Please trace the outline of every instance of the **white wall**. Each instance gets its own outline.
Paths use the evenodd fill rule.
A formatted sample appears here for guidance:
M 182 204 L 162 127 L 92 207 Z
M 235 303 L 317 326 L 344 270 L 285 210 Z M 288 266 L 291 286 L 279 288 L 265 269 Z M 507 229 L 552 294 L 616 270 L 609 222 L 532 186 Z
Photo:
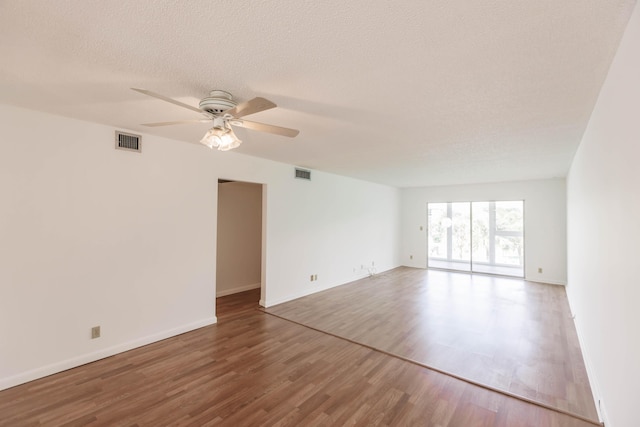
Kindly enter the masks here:
M 398 266 L 399 190 L 315 171 L 311 182 L 294 179 L 291 166 L 230 152 L 222 153 L 202 146 L 143 135 L 143 153 L 137 154 L 113 149 L 114 128 L 7 106 L 0 106 L 0 327 L 0 389 L 5 388 L 172 335 L 215 322 L 217 178 L 267 184 L 262 196 L 267 198 L 263 216 L 266 244 L 263 250 L 263 304 L 269 305 L 353 280 L 363 274 L 352 269 L 362 263 L 374 261 L 379 271 Z M 102 326 L 102 338 L 90 340 L 90 327 Z M 318 274 L 318 282 L 309 282 L 309 274 Z
M 208 158 L 199 155 L 195 146 L 182 147 L 170 141 L 150 137 L 143 140 L 143 154 L 114 150 L 114 129 L 25 110 L 0 107 L 0 346 L 0 389 L 8 386 L 214 322 L 214 290 L 215 224 L 209 220 L 215 211 L 216 179 Z M 102 327 L 102 338 L 90 340 L 90 328 L 97 325 Z
M 222 296 L 261 287 L 262 242 L 262 186 L 257 184 L 238 182 L 226 182 L 218 185 L 217 249 L 216 296 Z
M 423 268 L 427 268 L 427 202 L 484 201 L 507 200 L 525 200 L 525 247 L 524 254 L 526 279 L 545 283 L 566 284 L 566 203 L 564 179 L 545 180 L 467 185 L 410 188 L 402 190 L 402 237 L 401 264 L 409 266 Z M 538 273 L 538 267 L 543 268 L 543 273 Z
M 596 398 L 601 401 L 602 414 L 607 427 L 622 427 L 638 425 L 638 399 L 640 395 L 640 277 L 634 266 L 638 263 L 640 236 L 640 169 L 637 164 L 640 156 L 640 10 L 637 5 L 602 89 L 585 134 L 573 161 L 568 178 L 568 295 Z
M 398 189 L 313 171 L 311 181 L 292 179 L 292 169 L 282 167 L 279 171 L 279 177 L 266 186 L 267 208 L 264 218 L 268 224 L 267 230 L 266 267 L 263 266 L 263 274 L 267 274 L 269 285 L 265 294 L 263 288 L 264 306 L 270 306 L 366 276 L 367 272 L 359 267 L 374 264 L 378 273 L 399 266 L 400 210 L 400 197 Z M 310 282 L 310 274 L 318 274 L 318 281 Z

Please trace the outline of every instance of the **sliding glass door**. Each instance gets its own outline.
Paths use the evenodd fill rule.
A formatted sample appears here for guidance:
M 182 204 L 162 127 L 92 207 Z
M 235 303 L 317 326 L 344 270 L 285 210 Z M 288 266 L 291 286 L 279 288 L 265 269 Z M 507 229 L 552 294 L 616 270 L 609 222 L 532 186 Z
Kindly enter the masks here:
M 470 203 L 432 203 L 428 204 L 429 214 L 429 262 L 430 266 L 455 270 L 471 271 L 471 257 L 470 250 L 471 236 L 470 217 Z
M 454 270 L 479 272 L 524 277 L 524 271 L 524 205 L 523 201 L 489 201 L 485 202 L 428 203 L 428 267 L 433 268 L 441 268 Z
M 479 272 L 517 276 L 522 277 L 524 264 L 523 217 L 523 201 L 498 201 L 494 202 L 472 202 L 473 234 L 473 271 Z

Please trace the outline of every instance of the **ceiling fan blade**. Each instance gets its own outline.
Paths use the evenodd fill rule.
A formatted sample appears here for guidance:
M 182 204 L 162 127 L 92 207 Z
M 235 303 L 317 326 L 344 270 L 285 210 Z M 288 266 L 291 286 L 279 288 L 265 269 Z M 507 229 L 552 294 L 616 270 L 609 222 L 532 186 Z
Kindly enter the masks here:
M 135 88 L 130 88 L 133 90 L 140 93 L 153 97 L 157 98 L 162 100 L 191 110 L 200 113 L 204 113 L 201 109 L 161 95 L 154 92 L 143 89 Z
M 229 110 L 224 113 L 229 114 L 237 118 L 274 108 L 278 105 L 264 98 L 260 97 L 257 97 L 245 102 L 244 102 Z
M 207 123 L 211 121 L 212 120 L 206 119 L 195 119 L 193 120 L 188 120 L 172 121 L 164 122 L 150 123 L 142 124 L 142 126 L 152 127 L 156 127 L 172 125 L 181 124 Z
M 238 119 L 232 119 L 228 121 L 232 125 L 254 130 L 275 134 L 288 137 L 294 137 L 299 134 L 299 130 L 287 128 L 256 122 Z

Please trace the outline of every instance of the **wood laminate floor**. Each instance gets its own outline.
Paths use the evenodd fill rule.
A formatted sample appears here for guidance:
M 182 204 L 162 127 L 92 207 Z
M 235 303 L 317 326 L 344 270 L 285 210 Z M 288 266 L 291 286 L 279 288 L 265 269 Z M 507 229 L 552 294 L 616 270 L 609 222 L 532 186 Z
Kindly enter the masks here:
M 0 426 L 214 426 L 332 426 L 355 425 L 359 426 L 518 427 L 589 427 L 593 424 L 484 389 L 388 355 L 262 312 L 257 306 L 259 295 L 259 290 L 219 298 L 218 303 L 218 324 L 206 327 L 0 392 Z
M 570 312 L 564 287 L 530 282 L 518 279 L 402 267 L 388 272 L 269 308 L 268 312 L 305 325 L 466 378 L 478 383 L 594 420 L 598 420 L 575 328 Z

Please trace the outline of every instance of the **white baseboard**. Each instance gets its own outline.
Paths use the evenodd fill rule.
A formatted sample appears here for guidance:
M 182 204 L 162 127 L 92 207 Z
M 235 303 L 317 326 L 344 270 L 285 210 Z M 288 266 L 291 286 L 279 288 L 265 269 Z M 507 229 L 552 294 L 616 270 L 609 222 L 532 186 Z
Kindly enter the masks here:
M 370 277 L 376 277 L 365 273 L 358 273 L 356 277 L 346 282 L 331 285 L 314 287 L 315 288 L 309 288 L 280 298 L 272 299 L 260 300 L 260 305 L 266 308 L 287 302 L 329 289 L 340 286 L 346 285 L 358 280 L 361 280 Z M 379 275 L 400 267 L 401 266 L 397 266 L 375 273 Z
M 574 326 L 576 330 L 581 351 L 584 361 L 587 373 L 587 376 L 598 415 L 599 421 L 608 427 L 610 427 L 609 418 L 607 414 L 605 405 L 600 392 L 601 389 L 590 358 L 586 350 L 584 343 L 583 335 L 579 326 L 575 321 L 576 314 L 573 310 L 570 299 L 568 298 L 569 305 L 571 313 L 574 318 Z
M 524 277 L 524 280 L 530 282 L 545 284 L 557 285 L 561 286 L 565 286 L 567 285 L 566 281 L 558 281 L 543 279 L 534 278 L 536 279 Z
M 290 294 L 284 297 L 275 299 L 261 300 L 259 304 L 263 307 L 267 308 L 290 301 L 324 290 L 324 289 L 318 289 L 309 291 L 301 292 L 294 294 Z
M 329 289 L 339 286 L 347 284 L 352 282 L 348 282 L 346 283 L 342 283 L 337 285 L 316 287 L 304 290 L 291 294 L 285 296 L 280 298 L 263 300 L 260 301 L 260 305 L 266 308 L 270 307 L 294 300 L 300 298 L 323 291 Z
M 300 298 L 323 291 L 329 289 L 340 286 L 345 285 L 353 282 L 349 280 L 349 282 L 337 284 L 338 285 L 321 286 L 307 289 L 279 298 L 273 299 L 261 300 L 260 305 L 266 308 L 270 307 L 294 300 Z M 362 279 L 367 276 L 357 278 L 353 281 Z
M 0 379 L 0 390 L 2 390 L 54 374 L 89 363 L 149 344 L 187 332 L 217 323 L 217 318 L 214 316 L 205 319 L 133 340 L 103 349 L 61 361 L 5 378 Z
M 250 290 L 259 288 L 261 287 L 261 283 L 255 283 L 253 284 L 237 286 L 227 289 L 221 290 L 217 290 L 216 293 L 216 297 L 220 297 L 229 295 Z

